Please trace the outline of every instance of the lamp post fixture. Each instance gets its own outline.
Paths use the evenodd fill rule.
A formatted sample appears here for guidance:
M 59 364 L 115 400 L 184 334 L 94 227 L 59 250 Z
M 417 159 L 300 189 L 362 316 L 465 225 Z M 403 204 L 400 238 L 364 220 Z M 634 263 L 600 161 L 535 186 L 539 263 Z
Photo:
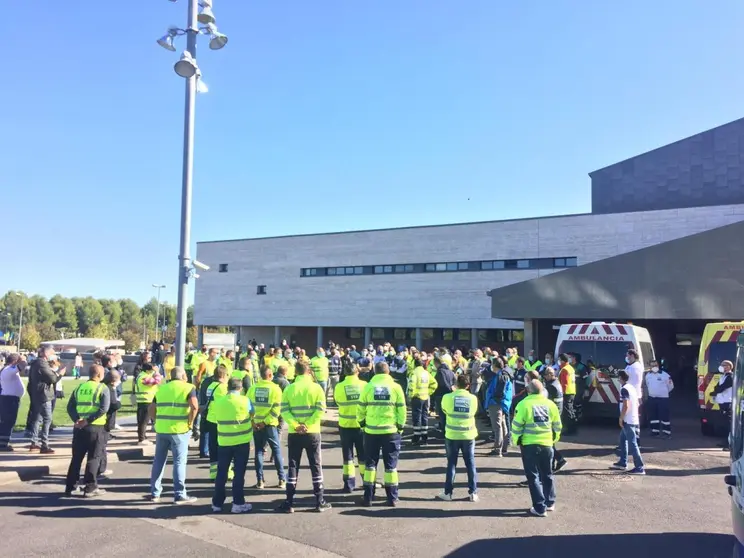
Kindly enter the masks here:
M 19 352 L 21 348 L 22 331 L 23 325 L 24 308 L 25 296 L 23 292 L 17 291 L 10 291 L 9 294 L 15 294 L 19 296 L 21 300 L 20 307 L 19 325 L 18 332 L 17 345 Z M 8 313 L 8 317 L 10 318 L 10 313 Z M 8 326 L 9 330 L 11 328 Z
M 187 0 L 187 24 L 185 29 L 170 27 L 165 35 L 156 42 L 168 51 L 176 51 L 173 39 L 186 34 L 186 48 L 174 66 L 175 72 L 186 80 L 185 88 L 184 135 L 182 179 L 181 219 L 180 236 L 178 286 L 178 294 L 176 320 L 176 364 L 183 367 L 185 356 L 189 280 L 196 275 L 190 255 L 191 217 L 195 110 L 195 97 L 197 92 L 206 92 L 207 88 L 201 79 L 202 75 L 196 60 L 197 35 L 204 34 L 210 35 L 209 48 L 216 51 L 222 48 L 228 43 L 228 37 L 218 31 L 213 10 L 213 0 Z
M 159 329 L 159 322 L 160 300 L 160 293 L 161 289 L 165 288 L 167 285 L 153 284 L 152 283 L 152 287 L 157 289 L 157 296 L 156 319 L 156 323 L 155 325 L 156 337 Z

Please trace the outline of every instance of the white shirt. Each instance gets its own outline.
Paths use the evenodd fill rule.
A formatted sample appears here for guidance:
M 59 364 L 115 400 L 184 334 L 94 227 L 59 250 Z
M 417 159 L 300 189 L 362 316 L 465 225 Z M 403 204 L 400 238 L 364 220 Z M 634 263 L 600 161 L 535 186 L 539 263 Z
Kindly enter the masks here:
M 637 361 L 632 364 L 627 365 L 625 370 L 629 377 L 628 383 L 632 385 L 635 389 L 637 396 L 640 396 L 642 393 L 642 388 L 644 372 L 643 367 L 640 362 Z
M 646 376 L 645 380 L 649 397 L 660 398 L 668 398 L 674 386 L 670 376 L 666 371 L 655 372 L 651 371 Z
M 715 396 L 715 403 L 720 405 L 721 404 L 728 404 L 732 403 L 733 389 L 731 386 Z M 718 384 L 723 384 L 729 374 L 721 374 Z
M 22 397 L 24 393 L 24 386 L 19 371 L 15 365 L 5 367 L 1 372 L 0 370 L 0 386 L 3 396 L 11 396 Z
M 638 394 L 634 387 L 629 382 L 622 386 L 620 391 L 621 397 L 620 406 L 620 410 L 622 413 L 623 402 L 627 400 L 628 402 L 628 409 L 624 417 L 624 422 L 630 425 L 639 426 L 639 415 Z

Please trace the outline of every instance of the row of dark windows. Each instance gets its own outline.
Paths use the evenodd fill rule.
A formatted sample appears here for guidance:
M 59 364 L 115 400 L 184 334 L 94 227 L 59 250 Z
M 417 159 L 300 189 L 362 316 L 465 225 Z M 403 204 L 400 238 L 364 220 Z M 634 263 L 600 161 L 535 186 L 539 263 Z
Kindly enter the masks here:
M 421 328 L 422 341 L 447 342 L 453 342 L 457 341 L 464 342 L 472 340 L 472 329 L 445 329 Z M 371 328 L 371 341 L 395 341 L 416 342 L 416 328 Z M 478 342 L 524 342 L 524 331 L 499 329 L 489 330 L 477 329 Z M 349 339 L 364 339 L 364 328 L 348 328 L 347 335 Z
M 306 268 L 301 268 L 301 276 L 306 277 L 329 276 L 416 273 L 478 271 L 507 270 L 554 269 L 573 267 L 577 267 L 577 257 L 561 257 L 559 258 L 545 258 L 451 262 L 379 265 L 373 266 L 357 266 Z

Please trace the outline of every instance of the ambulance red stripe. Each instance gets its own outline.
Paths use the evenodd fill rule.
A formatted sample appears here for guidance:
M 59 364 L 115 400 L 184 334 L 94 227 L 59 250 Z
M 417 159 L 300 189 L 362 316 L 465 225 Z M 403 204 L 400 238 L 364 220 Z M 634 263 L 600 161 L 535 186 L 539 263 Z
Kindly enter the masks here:
M 570 326 L 567 332 L 568 335 L 572 335 L 575 331 L 577 327 L 577 325 L 575 324 Z
M 621 335 L 625 336 L 628 333 L 626 328 L 622 325 L 616 325 L 617 328 L 620 334 Z
M 578 333 L 580 335 L 584 335 L 586 332 L 589 326 L 589 324 L 586 324 L 582 325 Z
M 611 327 L 607 324 L 603 324 L 603 328 L 606 334 L 609 335 L 613 335 L 614 332 L 613 331 Z

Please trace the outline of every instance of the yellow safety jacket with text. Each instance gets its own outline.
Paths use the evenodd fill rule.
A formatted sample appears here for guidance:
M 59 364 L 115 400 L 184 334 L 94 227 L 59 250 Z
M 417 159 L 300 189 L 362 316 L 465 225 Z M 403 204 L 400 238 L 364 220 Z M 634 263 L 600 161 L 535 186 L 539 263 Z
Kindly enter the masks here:
M 529 445 L 552 446 L 559 440 L 562 426 L 559 412 L 557 406 L 543 394 L 531 394 L 526 397 L 517 405 L 512 423 L 512 445 Z
M 247 394 L 254 408 L 254 423 L 264 423 L 269 426 L 278 426 L 282 403 L 282 391 L 280 387 L 272 381 L 261 379 L 250 387 Z
M 253 439 L 253 425 L 250 413 L 250 403 L 249 398 L 237 392 L 229 392 L 228 394 L 213 403 L 214 416 L 217 426 L 218 446 L 233 446 L 250 443 Z
M 430 397 L 438 387 L 438 383 L 432 374 L 427 370 L 421 367 L 415 368 L 413 373 L 409 380 L 408 387 L 409 396 L 424 401 L 428 401 Z
M 216 420 L 214 413 L 214 403 L 220 399 L 227 395 L 227 383 L 225 383 L 214 381 L 208 386 L 206 391 L 207 401 L 207 407 L 206 420 L 215 424 Z
M 403 429 L 406 418 L 406 409 L 405 396 L 401 387 L 389 374 L 375 374 L 362 391 L 357 409 L 357 421 L 367 434 L 393 434 Z
M 478 434 L 475 418 L 478 407 L 478 400 L 477 396 L 464 389 L 458 389 L 453 392 L 444 395 L 441 402 L 441 408 L 446 416 L 445 427 L 445 438 L 451 440 L 474 440 Z
M 361 394 L 368 382 L 360 380 L 358 376 L 352 375 L 346 377 L 343 381 L 337 384 L 334 389 L 334 397 L 339 413 L 339 427 L 344 428 L 360 428 L 357 416 L 357 412 Z
M 83 383 L 77 388 L 75 393 L 76 405 L 76 412 L 81 419 L 86 419 L 99 410 L 102 391 L 109 388 L 102 383 L 89 380 Z M 106 424 L 107 417 L 105 413 L 102 416 L 89 423 L 97 426 Z

